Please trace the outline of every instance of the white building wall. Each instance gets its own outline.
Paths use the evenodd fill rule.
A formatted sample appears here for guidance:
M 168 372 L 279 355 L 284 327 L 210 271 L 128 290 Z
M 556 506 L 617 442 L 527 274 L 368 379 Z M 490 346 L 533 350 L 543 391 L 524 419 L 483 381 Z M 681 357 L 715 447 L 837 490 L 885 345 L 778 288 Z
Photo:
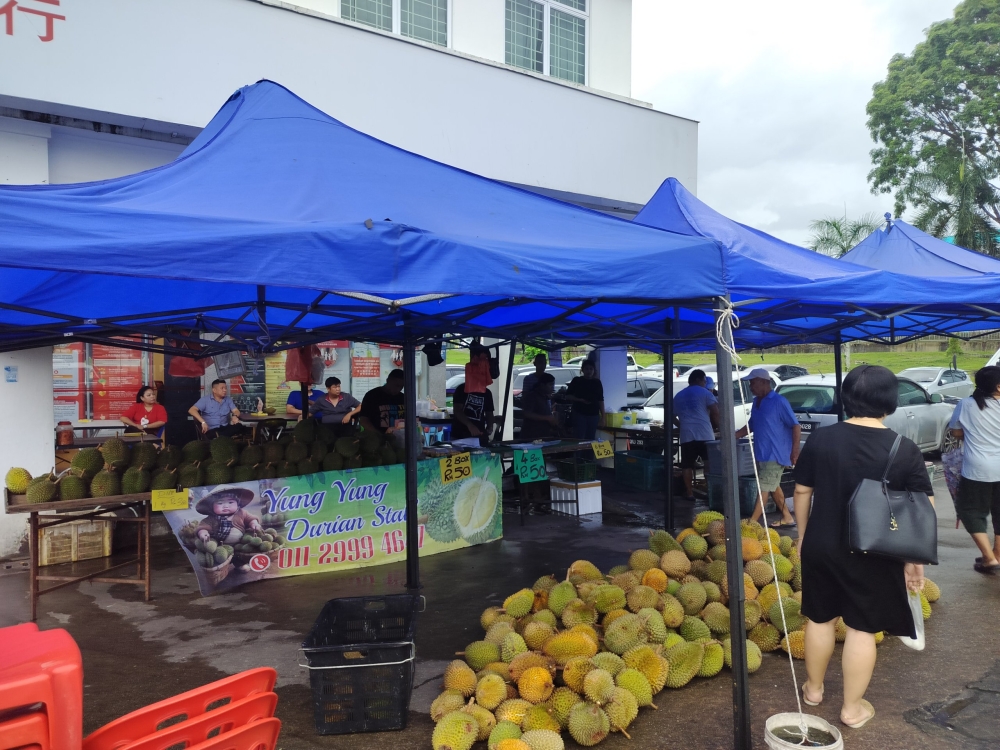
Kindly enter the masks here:
M 49 180 L 48 149 L 48 140 L 52 131 L 49 126 L 10 118 L 0 117 L 0 184 L 46 184 Z
M 80 129 L 53 127 L 48 151 L 49 167 L 49 180 L 52 184 L 71 183 L 102 180 L 136 173 L 157 167 L 172 161 L 183 149 L 183 145 L 98 133 L 90 133 Z
M 627 97 L 631 96 L 632 18 L 632 0 L 591 0 L 590 21 L 589 85 L 593 88 Z
M 451 42 L 454 50 L 498 63 L 505 63 L 505 0 L 452 0 L 452 25 Z

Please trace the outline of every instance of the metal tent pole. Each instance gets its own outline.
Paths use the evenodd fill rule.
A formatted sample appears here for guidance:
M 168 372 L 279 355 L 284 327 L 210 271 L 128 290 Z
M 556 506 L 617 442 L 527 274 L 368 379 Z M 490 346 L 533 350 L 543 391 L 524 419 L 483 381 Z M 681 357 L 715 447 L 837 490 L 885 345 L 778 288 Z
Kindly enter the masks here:
M 413 590 L 420 589 L 419 572 L 418 486 L 417 447 L 420 443 L 418 433 L 416 410 L 417 388 L 415 344 L 408 338 L 403 348 L 405 440 L 406 538 L 406 569 L 407 575 L 406 588 Z
M 837 417 L 838 421 L 844 420 L 843 409 L 843 402 L 841 393 L 843 377 L 842 347 L 843 345 L 841 332 L 837 332 L 836 337 L 834 351 L 835 381 L 836 392 L 835 395 L 835 406 L 837 410 Z
M 744 572 L 742 559 L 742 544 L 736 463 L 736 449 L 732 361 L 730 353 L 717 339 L 716 354 L 720 418 L 720 440 L 726 540 L 726 553 L 731 635 L 734 723 L 734 750 L 752 750 L 751 727 L 746 649 Z M 728 307 L 728 298 L 718 298 L 716 306 L 716 316 L 722 341 L 731 342 L 730 319 L 723 313 Z
M 300 385 L 302 404 L 302 419 L 304 420 L 309 417 L 309 400 L 310 390 L 308 382 L 302 382 Z
M 673 502 L 674 498 L 674 462 L 673 439 L 674 428 L 673 389 L 672 385 L 673 377 L 673 353 L 674 345 L 670 343 L 663 346 L 664 364 L 664 431 L 665 437 L 664 460 L 664 496 L 665 500 L 664 527 L 668 532 L 673 532 L 674 522 Z

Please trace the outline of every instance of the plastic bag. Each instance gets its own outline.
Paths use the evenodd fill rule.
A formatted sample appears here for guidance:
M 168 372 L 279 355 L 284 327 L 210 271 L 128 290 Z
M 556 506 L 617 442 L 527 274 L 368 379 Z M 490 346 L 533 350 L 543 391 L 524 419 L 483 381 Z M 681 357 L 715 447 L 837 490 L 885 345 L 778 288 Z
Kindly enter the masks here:
M 898 636 L 902 643 L 913 650 L 922 651 L 925 647 L 925 642 L 924 623 L 921 600 L 918 592 L 907 590 L 908 603 L 914 623 L 916 638 Z

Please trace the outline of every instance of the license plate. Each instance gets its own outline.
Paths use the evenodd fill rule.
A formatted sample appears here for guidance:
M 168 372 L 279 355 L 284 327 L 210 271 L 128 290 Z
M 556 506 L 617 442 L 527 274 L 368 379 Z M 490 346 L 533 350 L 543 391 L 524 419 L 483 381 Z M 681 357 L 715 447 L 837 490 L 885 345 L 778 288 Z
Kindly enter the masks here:
M 809 432 L 813 431 L 817 423 L 813 422 L 800 422 L 801 432 Z

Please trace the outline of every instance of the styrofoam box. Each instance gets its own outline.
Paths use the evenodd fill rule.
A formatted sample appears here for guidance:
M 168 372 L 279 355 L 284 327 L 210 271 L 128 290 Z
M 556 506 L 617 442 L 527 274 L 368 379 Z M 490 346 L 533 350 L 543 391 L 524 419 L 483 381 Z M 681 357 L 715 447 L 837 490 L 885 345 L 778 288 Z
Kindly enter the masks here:
M 584 482 L 577 485 L 571 482 L 557 479 L 550 479 L 550 488 L 552 507 L 554 511 L 572 514 L 577 514 L 577 509 L 573 501 L 578 487 L 579 493 L 579 501 L 578 515 L 584 515 L 602 512 L 601 481 Z

